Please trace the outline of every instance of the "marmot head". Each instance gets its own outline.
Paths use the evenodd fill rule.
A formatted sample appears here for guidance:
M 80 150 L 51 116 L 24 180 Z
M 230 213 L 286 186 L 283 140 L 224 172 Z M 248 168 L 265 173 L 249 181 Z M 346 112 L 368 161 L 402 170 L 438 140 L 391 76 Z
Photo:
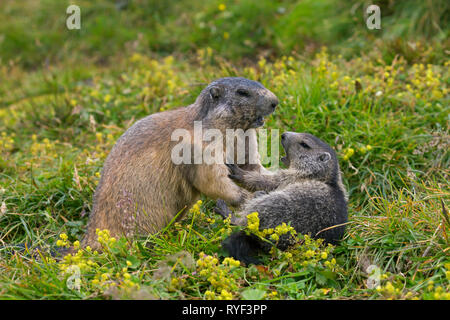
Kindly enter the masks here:
M 286 156 L 281 159 L 284 164 L 290 168 L 300 171 L 305 175 L 313 179 L 331 183 L 332 182 L 336 182 L 338 178 L 339 166 L 335 151 L 326 143 L 312 134 L 306 133 L 284 132 L 281 137 L 282 138 L 281 142 L 286 154 Z
M 273 93 L 258 82 L 239 77 L 229 77 L 219 79 L 209 84 L 201 93 L 195 102 L 201 106 L 198 120 L 210 121 L 223 128 L 237 129 L 239 128 L 246 129 L 259 127 L 264 124 L 264 117 L 272 113 L 275 109 L 278 103 L 278 99 Z

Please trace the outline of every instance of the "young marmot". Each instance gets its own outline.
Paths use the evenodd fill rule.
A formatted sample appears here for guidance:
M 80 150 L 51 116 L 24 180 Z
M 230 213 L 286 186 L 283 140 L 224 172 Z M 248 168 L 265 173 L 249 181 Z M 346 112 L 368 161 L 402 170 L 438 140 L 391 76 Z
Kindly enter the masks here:
M 225 164 L 174 164 L 171 158 L 172 149 L 178 142 L 171 139 L 174 130 L 183 129 L 193 135 L 195 121 L 201 121 L 203 129 L 218 129 L 225 138 L 227 129 L 241 129 L 245 130 L 263 125 L 264 117 L 272 113 L 278 103 L 277 97 L 260 83 L 243 78 L 234 78 L 230 77 L 217 80 L 208 85 L 200 94 L 192 105 L 174 110 L 153 114 L 138 121 L 125 132 L 118 140 L 105 161 L 100 181 L 94 194 L 94 202 L 83 244 L 97 247 L 96 229 L 108 229 L 113 236 L 143 234 L 158 232 L 179 213 L 194 203 L 201 193 L 209 197 L 223 199 L 232 206 L 242 203 L 248 192 L 235 184 L 228 176 L 229 171 Z M 264 170 L 258 160 L 256 164 L 246 163 L 245 168 L 263 172 Z M 246 155 L 253 154 L 253 159 L 259 159 L 256 148 L 246 148 Z M 203 149 L 203 142 L 196 144 L 194 140 L 188 147 Z M 250 137 L 256 146 L 256 134 L 253 129 Z
M 257 191 L 254 198 L 243 203 L 242 210 L 231 216 L 231 224 L 246 226 L 248 215 L 253 212 L 258 212 L 260 221 L 260 229 L 274 228 L 284 222 L 291 225 L 298 233 L 310 235 L 316 238 L 323 238 L 326 242 L 334 244 L 342 238 L 345 230 L 345 225 L 340 225 L 347 222 L 347 194 L 342 182 L 338 161 L 335 151 L 327 144 L 318 138 L 308 133 L 299 133 L 287 132 L 282 134 L 282 145 L 287 155 L 281 159 L 288 169 L 283 169 L 271 174 L 245 171 L 234 165 L 228 165 L 231 172 L 230 177 L 244 187 L 252 191 Z M 247 263 L 258 263 L 259 261 L 255 256 L 259 250 L 267 249 L 270 245 L 242 231 L 232 235 L 224 241 L 223 246 L 233 257 Z M 231 212 L 223 201 L 218 200 L 215 211 L 227 218 Z M 278 247 L 283 250 L 290 244 L 289 237 L 285 235 L 279 239 Z M 340 226 L 323 230 L 336 225 Z

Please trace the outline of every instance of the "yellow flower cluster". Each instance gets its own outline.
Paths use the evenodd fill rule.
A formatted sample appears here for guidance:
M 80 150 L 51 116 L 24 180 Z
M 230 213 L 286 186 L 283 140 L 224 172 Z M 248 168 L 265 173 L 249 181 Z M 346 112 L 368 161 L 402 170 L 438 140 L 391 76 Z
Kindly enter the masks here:
M 389 281 L 388 280 L 384 286 L 379 286 L 375 289 L 380 293 L 383 294 L 388 300 L 394 299 L 400 296 L 401 294 L 401 290 L 399 287 L 395 287 L 392 282 Z
M 238 267 L 241 263 L 231 258 L 225 258 L 222 264 L 219 264 L 218 258 L 207 255 L 201 252 L 197 261 L 197 267 L 199 275 L 207 279 L 207 280 L 211 286 L 211 288 L 205 292 L 205 299 L 231 300 L 233 297 L 232 292 L 237 289 L 236 279 L 232 276 L 231 268 Z
M 13 133 L 9 136 L 5 133 L 7 132 L 2 132 L 0 138 L 0 153 L 4 153 L 8 152 L 12 150 L 14 145 L 14 140 L 15 134 Z
M 304 240 L 299 249 L 298 254 L 296 249 L 293 253 L 297 254 L 296 260 L 303 261 L 301 264 L 303 267 L 321 265 L 328 269 L 332 271 L 336 269 L 337 265 L 337 262 L 335 258 L 331 257 L 331 253 L 333 248 L 332 244 L 325 247 L 323 247 L 323 240 L 321 239 L 315 240 L 308 236 L 309 235 L 304 235 Z
M 335 258 L 330 259 L 332 260 L 326 260 L 328 258 L 328 253 L 325 251 L 321 251 L 307 250 L 307 251 L 303 253 L 303 258 L 307 260 L 303 261 L 303 266 L 314 265 L 319 261 L 321 260 L 325 260 L 324 264 L 327 268 L 332 269 L 336 264 L 337 263 Z
M 140 96 L 143 108 L 146 108 L 149 113 L 148 105 L 155 99 L 159 99 L 159 97 L 165 97 L 165 102 L 170 103 L 178 93 L 186 93 L 185 85 L 181 80 L 180 75 L 174 63 L 176 58 L 170 55 L 161 60 L 152 59 L 149 57 L 135 52 L 128 60 L 137 66 L 131 75 L 125 73 L 121 75 L 122 80 L 126 83 L 126 92 L 136 94 Z M 125 97 L 121 95 L 117 95 L 114 99 L 116 105 L 123 104 L 129 100 Z M 171 107 L 163 103 L 158 111 L 163 111 Z
M 272 240 L 278 241 L 280 236 L 290 233 L 294 238 L 296 236 L 296 232 L 294 228 L 290 226 L 283 222 L 282 224 L 274 228 L 273 232 L 271 228 L 262 230 L 263 234 L 268 234 Z
M 279 276 L 286 272 L 302 272 L 321 273 L 325 271 L 328 274 L 334 274 L 335 277 L 338 273 L 345 272 L 343 268 L 339 265 L 337 261 L 333 256 L 334 245 L 323 245 L 323 239 L 313 239 L 307 235 L 301 235 L 296 238 L 296 242 L 286 250 L 282 251 L 273 246 L 270 252 L 272 256 L 272 262 L 277 263 L 269 269 L 274 276 Z M 321 286 L 325 285 L 325 283 L 317 283 Z
M 359 148 L 359 152 L 363 154 L 367 153 L 368 151 L 372 150 L 372 146 L 370 145 L 365 145 L 367 146 L 363 146 Z
M 186 281 L 186 279 L 179 277 L 173 277 L 170 282 L 169 289 L 170 291 L 174 291 L 181 288 L 185 285 Z
M 55 149 L 55 144 L 60 142 L 57 140 L 53 141 L 55 142 L 50 142 L 49 138 L 44 138 L 41 143 L 37 141 L 37 136 L 33 133 L 32 138 L 33 143 L 31 144 L 30 151 L 33 156 L 40 155 L 47 155 L 52 158 L 57 158 L 58 156 Z
M 236 260 L 231 257 L 226 257 L 223 261 L 222 263 L 225 265 L 228 265 L 232 267 L 239 267 L 240 265 L 240 261 Z
M 212 224 L 216 223 L 216 219 L 208 217 L 207 216 L 200 208 L 203 203 L 202 200 L 198 200 L 192 207 L 189 211 L 189 212 L 193 217 L 193 218 L 198 216 L 199 218 L 200 223 L 204 221 L 208 222 L 206 223 Z M 231 233 L 232 231 L 230 225 L 230 217 L 227 218 L 222 220 L 224 225 L 224 227 L 219 230 L 219 235 L 227 235 Z M 189 225 L 188 228 L 190 227 Z
M 104 248 L 108 248 L 114 245 L 115 242 L 116 244 L 116 238 L 110 236 L 110 234 L 109 230 L 105 229 L 106 230 L 100 230 L 98 227 L 96 230 L 97 240 Z
M 101 132 L 96 132 L 96 139 L 99 143 L 103 143 L 103 136 Z
M 205 296 L 206 300 L 231 300 L 233 299 L 233 295 L 228 291 L 226 289 L 222 289 L 220 292 L 220 294 L 215 293 L 217 292 L 211 291 L 209 290 L 205 291 Z
M 205 290 L 205 299 L 208 300 L 216 300 L 216 295 L 214 291 L 207 290 L 206 292 Z
M 218 259 L 214 257 L 207 255 L 202 252 L 199 255 L 200 259 L 198 259 L 196 263 L 199 268 L 201 269 L 200 274 L 201 275 L 206 275 L 208 270 L 209 269 L 217 266 L 218 262 Z
M 90 282 L 94 287 L 103 290 L 114 287 L 118 286 L 123 289 L 139 289 L 140 285 L 132 280 L 132 276 L 128 271 L 127 267 L 125 267 L 119 272 L 114 272 L 112 269 L 106 270 L 103 268 L 99 268 L 99 270 L 94 277 Z M 108 271 L 110 272 L 103 272 Z
M 351 157 L 353 156 L 355 152 L 353 148 L 347 148 L 343 157 L 343 160 L 346 161 Z
M 367 97 L 394 97 L 409 104 L 414 104 L 419 100 L 424 101 L 428 101 L 426 104 L 430 105 L 432 100 L 440 100 L 448 94 L 449 90 L 445 84 L 445 67 L 449 66 L 444 64 L 444 69 L 437 65 L 427 64 L 414 64 L 411 68 L 403 57 L 394 60 L 389 66 L 381 58 L 376 60 L 360 58 L 353 59 L 351 68 L 355 71 L 348 75 L 342 75 L 336 63 L 330 62 L 330 57 L 325 47 L 320 51 L 312 62 L 315 67 L 312 73 L 320 80 L 326 80 L 331 89 L 336 89 L 334 93 L 339 103 L 344 105 L 348 100 L 348 96 L 360 91 Z M 331 59 L 336 62 L 341 62 L 344 66 L 347 62 L 340 55 Z M 287 76 L 291 72 L 282 72 Z M 285 79 L 285 81 L 291 81 L 294 79 Z M 427 51 L 422 53 L 427 54 Z
M 194 219 L 197 217 L 199 217 L 199 219 L 201 222 L 205 221 L 209 223 L 209 224 L 213 224 L 217 221 L 213 218 L 207 217 L 205 213 L 201 210 L 201 205 L 203 204 L 202 200 L 198 200 L 190 209 L 188 213 L 192 215 L 192 219 Z M 193 227 L 190 225 L 186 227 L 189 228 Z M 180 223 L 176 226 L 181 227 Z
M 64 256 L 59 266 L 61 271 L 64 272 L 68 271 L 73 266 L 77 266 L 82 273 L 86 273 L 90 272 L 94 269 L 99 267 L 99 265 L 95 262 L 91 260 L 85 258 L 83 250 L 79 250 L 74 254 L 68 254 Z
M 60 247 L 66 247 L 66 248 L 70 247 L 70 241 L 69 243 L 67 234 L 63 233 L 59 235 L 60 239 L 58 241 L 57 239 L 56 245 Z
M 428 280 L 426 289 L 422 294 L 422 298 L 426 299 L 443 300 L 450 300 L 450 282 L 447 282 L 446 286 L 444 287 L 441 285 L 436 285 L 434 281 L 432 280 Z M 450 281 L 450 263 L 446 263 L 444 264 L 446 279 Z
M 104 134 L 100 132 L 96 132 L 95 136 L 96 140 L 95 147 L 92 153 L 88 151 L 87 152 L 89 159 L 98 159 L 102 160 L 106 158 L 107 154 L 107 151 L 114 145 L 115 141 L 114 135 L 110 134 L 111 133 L 106 134 L 106 140 Z
M 381 285 L 376 288 L 376 291 L 380 293 L 383 297 L 390 300 L 397 299 L 410 299 L 417 300 L 420 298 L 417 294 L 417 292 L 412 291 L 404 292 L 407 290 L 402 287 L 403 286 L 401 282 L 394 282 L 388 281 L 383 285 Z M 450 292 L 442 287 L 441 285 L 435 286 L 433 280 L 429 280 L 427 288 L 422 293 L 422 299 L 448 300 L 450 300 Z M 383 276 L 382 279 L 386 279 Z
M 193 214 L 194 215 L 199 215 L 201 213 L 200 208 L 203 203 L 202 200 L 198 200 L 192 207 L 189 211 L 189 213 Z
M 110 94 L 106 94 L 103 99 L 105 103 L 107 103 L 111 101 L 112 97 Z
M 426 92 L 431 92 L 431 98 L 438 100 L 448 93 L 448 89 L 444 87 L 440 89 L 442 75 L 438 72 L 433 69 L 433 65 L 429 64 L 425 68 L 424 64 L 414 64 L 411 69 L 411 75 L 410 80 L 411 84 L 406 85 L 407 90 L 418 99 L 423 98 Z
M 125 261 L 125 266 L 121 267 L 121 263 L 113 265 L 107 268 L 105 263 L 99 263 L 103 260 L 114 259 L 117 263 L 117 256 L 112 257 L 112 253 L 104 251 L 101 255 L 98 251 L 94 251 L 88 246 L 83 249 L 79 249 L 80 245 L 79 241 L 76 241 L 72 244 L 74 249 L 78 249 L 76 253 L 72 254 L 68 254 L 63 257 L 58 266 L 62 276 L 66 277 L 72 274 L 76 271 L 84 281 L 76 280 L 87 290 L 98 290 L 103 291 L 110 288 L 115 287 L 126 290 L 131 290 L 140 289 L 139 285 L 130 273 L 128 269 L 133 264 L 128 260 Z M 116 242 L 112 236 L 111 238 L 109 230 L 96 230 L 99 242 L 105 247 L 113 246 Z M 61 234 L 57 244 L 66 247 L 71 245 L 66 234 Z
M 294 238 L 296 234 L 294 227 L 289 226 L 284 222 L 280 225 L 274 228 L 268 228 L 261 231 L 259 229 L 260 222 L 258 212 L 254 212 L 247 215 L 247 229 L 252 233 L 262 238 L 269 236 L 271 240 L 278 241 L 281 236 L 290 233 Z
M 227 217 L 227 218 L 223 220 L 224 227 L 219 230 L 219 234 L 223 236 L 227 236 L 231 234 L 232 233 L 231 222 L 231 217 Z
M 438 300 L 450 300 L 450 292 L 445 292 L 443 287 L 441 286 L 436 286 L 433 293 L 432 298 Z
M 256 234 L 259 234 L 259 226 L 260 220 L 259 222 L 258 212 L 254 212 L 247 215 L 247 229 Z
M 346 149 L 345 148 L 344 154 L 342 158 L 345 161 L 349 160 L 355 153 L 355 149 L 354 149 L 350 147 Z M 364 145 L 359 148 L 358 147 L 358 152 L 359 152 L 364 155 L 365 154 L 369 151 L 373 150 L 371 145 Z
M 96 89 L 92 89 L 89 93 L 90 96 L 94 98 L 98 98 L 100 96 L 100 92 Z
M 259 58 L 258 65 L 260 69 L 264 69 L 266 65 L 267 61 L 265 58 L 261 58 L 260 60 Z
M 333 63 L 329 60 L 329 56 L 328 51 L 326 47 L 322 47 L 320 52 L 316 54 L 314 64 L 316 64 L 317 65 L 315 69 L 319 76 L 319 78 L 331 78 L 332 80 L 336 80 L 338 76 L 338 70 L 337 65 Z
M 265 298 L 272 300 L 280 300 L 280 296 L 278 292 L 276 291 L 271 291 L 270 293 L 266 294 L 265 293 Z
M 275 90 L 282 90 L 282 88 L 286 88 L 286 84 L 294 81 L 298 81 L 298 77 L 297 73 L 301 73 L 303 70 L 303 66 L 301 62 L 290 56 L 291 57 L 282 56 L 281 58 L 276 60 L 272 63 L 268 63 L 265 58 L 261 58 L 258 62 L 259 71 L 254 68 L 246 68 L 245 71 L 249 78 L 265 78 L 269 86 Z M 287 99 L 293 96 L 288 96 Z M 281 102 L 284 103 L 285 99 Z
M 205 63 L 210 62 L 214 59 L 213 50 L 211 47 L 207 47 L 205 48 L 201 48 L 197 50 L 197 59 L 200 65 L 205 65 Z

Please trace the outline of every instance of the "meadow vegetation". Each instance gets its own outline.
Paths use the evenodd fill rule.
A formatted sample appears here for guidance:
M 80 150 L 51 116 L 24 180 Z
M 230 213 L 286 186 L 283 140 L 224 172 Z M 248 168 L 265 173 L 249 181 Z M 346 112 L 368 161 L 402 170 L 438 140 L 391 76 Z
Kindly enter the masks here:
M 0 299 L 450 299 L 449 195 L 449 76 L 449 4 L 445 1 L 422 2 L 381 1 L 382 30 L 367 30 L 363 15 L 366 2 L 328 1 L 172 1 L 77 1 L 82 11 L 82 30 L 66 30 L 65 24 L 67 1 L 4 1 L 0 7 Z M 344 182 L 349 192 L 349 223 L 343 241 L 337 246 L 326 245 L 306 235 L 296 235 L 298 244 L 286 251 L 273 250 L 263 258 L 265 265 L 245 266 L 226 256 L 220 245 L 225 236 L 239 229 L 212 212 L 216 201 L 205 198 L 195 204 L 181 221 L 173 221 L 160 233 L 139 239 L 112 238 L 107 230 L 97 230 L 102 252 L 79 246 L 92 205 L 92 198 L 105 158 L 119 136 L 136 121 L 149 114 L 191 104 L 207 83 L 224 76 L 241 76 L 259 81 L 277 95 L 281 103 L 274 114 L 267 119 L 265 127 L 286 131 L 309 132 L 332 144 L 338 154 Z M 291 231 L 286 224 L 275 230 L 260 231 L 257 213 L 244 229 L 248 232 L 270 234 L 275 242 L 278 235 Z M 50 255 L 51 250 L 73 246 L 76 251 L 60 260 Z

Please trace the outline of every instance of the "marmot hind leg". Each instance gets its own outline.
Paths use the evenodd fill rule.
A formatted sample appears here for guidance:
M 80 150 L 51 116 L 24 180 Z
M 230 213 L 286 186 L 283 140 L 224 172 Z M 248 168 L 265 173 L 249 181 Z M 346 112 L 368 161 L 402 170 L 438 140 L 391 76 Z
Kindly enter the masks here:
M 247 235 L 244 231 L 240 231 L 232 234 L 222 242 L 222 247 L 227 251 L 229 255 L 235 259 L 245 263 L 246 265 L 253 264 L 262 264 L 262 262 L 257 256 L 263 249 L 261 246 L 260 240 L 250 235 Z

